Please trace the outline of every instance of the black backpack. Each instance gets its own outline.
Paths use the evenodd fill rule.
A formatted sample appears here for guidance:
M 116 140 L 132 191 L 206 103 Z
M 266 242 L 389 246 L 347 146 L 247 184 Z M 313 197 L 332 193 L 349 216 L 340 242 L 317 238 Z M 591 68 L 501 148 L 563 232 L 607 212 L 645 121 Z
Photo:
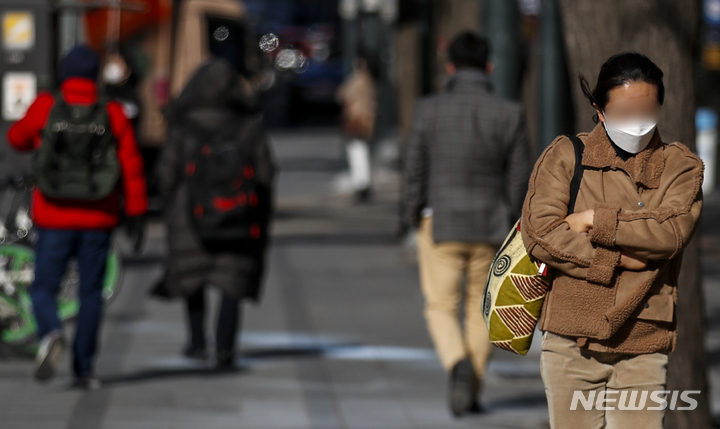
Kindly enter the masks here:
M 187 180 L 191 218 L 200 239 L 206 248 L 219 250 L 243 242 L 261 242 L 267 235 L 266 226 L 270 208 L 267 193 L 256 177 L 256 164 L 253 141 L 256 137 L 245 121 L 236 120 L 211 130 L 193 123 L 187 123 L 187 129 L 194 138 L 195 144 L 190 157 L 185 166 L 185 173 Z
M 96 104 L 90 106 L 68 105 L 60 94 L 55 94 L 55 103 L 51 110 L 42 135 L 41 145 L 34 159 L 34 168 L 37 185 L 41 193 L 47 197 L 70 200 L 97 200 L 107 197 L 117 188 L 121 174 L 120 165 L 116 151 L 116 141 L 111 131 L 109 117 L 106 110 L 107 100 L 100 98 Z

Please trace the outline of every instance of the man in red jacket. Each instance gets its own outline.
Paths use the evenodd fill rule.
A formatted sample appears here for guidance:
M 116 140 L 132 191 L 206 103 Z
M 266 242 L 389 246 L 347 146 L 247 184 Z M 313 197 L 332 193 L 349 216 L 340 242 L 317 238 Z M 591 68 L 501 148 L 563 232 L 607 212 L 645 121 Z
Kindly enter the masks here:
M 48 380 L 54 376 L 56 365 L 64 349 L 65 342 L 57 312 L 56 297 L 69 260 L 73 256 L 77 258 L 80 276 L 79 295 L 81 305 L 77 319 L 73 351 L 73 365 L 76 387 L 94 389 L 99 387 L 99 382 L 93 375 L 93 361 L 96 350 L 102 309 L 102 291 L 111 232 L 118 225 L 122 207 L 131 224 L 139 225 L 138 221 L 147 211 L 147 196 L 143 161 L 138 150 L 132 126 L 123 113 L 121 104 L 109 101 L 105 106 L 120 168 L 120 177 L 117 187 L 109 196 L 94 200 L 73 200 L 48 197 L 36 187 L 32 197 L 32 214 L 37 230 L 35 279 L 30 292 L 38 328 L 38 336 L 41 340 L 35 376 L 38 380 Z M 96 82 L 99 66 L 99 58 L 93 50 L 85 46 L 77 46 L 68 53 L 62 62 L 60 96 L 68 106 L 92 106 L 99 102 Z M 38 151 L 43 143 L 41 136 L 53 108 L 59 101 L 51 93 L 41 93 L 29 108 L 25 116 L 11 127 L 8 134 L 9 143 L 18 151 Z

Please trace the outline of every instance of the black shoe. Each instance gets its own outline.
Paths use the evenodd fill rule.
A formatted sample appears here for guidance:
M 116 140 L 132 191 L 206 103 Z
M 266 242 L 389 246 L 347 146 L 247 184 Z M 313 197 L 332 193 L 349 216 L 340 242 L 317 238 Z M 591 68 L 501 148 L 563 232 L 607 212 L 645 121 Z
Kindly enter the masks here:
M 355 199 L 357 203 L 368 203 L 371 197 L 371 192 L 370 188 L 365 188 L 355 192 Z
M 208 360 L 208 354 L 205 348 L 195 347 L 188 347 L 183 351 L 183 355 L 188 358 L 196 360 Z
M 456 417 L 460 417 L 468 413 L 471 409 L 475 400 L 477 388 L 477 379 L 470 359 L 463 359 L 454 366 L 451 372 L 450 377 L 449 403 L 452 414 Z
M 36 358 L 36 368 L 34 376 L 39 381 L 47 381 L 54 377 L 58 362 L 61 357 L 65 347 L 65 341 L 60 331 L 54 331 L 42 338 Z
M 218 352 L 216 359 L 216 368 L 223 370 L 231 370 L 236 368 L 235 358 L 235 354 L 233 352 L 229 352 L 223 351 L 225 352 Z
M 481 405 L 477 399 L 475 399 L 472 404 L 469 410 L 468 411 L 469 414 L 482 414 L 486 412 L 485 408 Z
M 77 377 L 73 382 L 71 386 L 72 389 L 84 390 L 93 391 L 101 389 L 102 385 L 101 381 L 97 378 L 90 376 L 83 376 L 81 377 Z

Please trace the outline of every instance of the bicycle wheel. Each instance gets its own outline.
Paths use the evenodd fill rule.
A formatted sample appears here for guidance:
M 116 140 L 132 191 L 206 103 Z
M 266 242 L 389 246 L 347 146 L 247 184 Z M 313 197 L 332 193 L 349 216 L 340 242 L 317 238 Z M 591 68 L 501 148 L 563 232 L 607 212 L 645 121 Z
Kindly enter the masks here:
M 0 337 L 4 342 L 12 344 L 21 344 L 35 339 L 36 324 L 32 311 L 32 302 L 28 291 L 34 279 L 35 255 L 33 249 L 28 246 L 16 244 L 0 245 L 0 294 L 1 306 L 0 321 Z M 76 262 L 71 262 L 61 284 L 61 289 L 58 295 L 58 315 L 61 320 L 70 320 L 76 316 L 80 305 L 77 293 L 79 282 L 79 275 Z M 117 296 L 122 275 L 122 264 L 120 254 L 113 245 L 108 255 L 106 274 L 103 285 L 103 300 L 108 302 Z
M 0 273 L 1 285 L 0 299 L 2 303 L 3 312 L 2 323 L 2 333 L 1 337 L 4 342 L 17 345 L 25 343 L 34 338 L 36 323 L 31 311 L 32 305 L 28 290 L 34 276 L 34 252 L 30 247 L 21 245 L 11 244 L 0 246 Z
M 36 325 L 35 320 L 29 306 L 19 303 L 2 292 L 0 295 L 0 305 L 3 309 L 2 322 L 0 322 L 2 329 L 2 341 L 16 346 L 27 345 L 35 341 Z
M 119 251 L 114 244 L 110 249 L 107 262 L 105 277 L 103 285 L 103 298 L 106 304 L 110 303 L 118 294 L 122 284 L 122 277 L 123 271 L 122 262 L 122 258 Z

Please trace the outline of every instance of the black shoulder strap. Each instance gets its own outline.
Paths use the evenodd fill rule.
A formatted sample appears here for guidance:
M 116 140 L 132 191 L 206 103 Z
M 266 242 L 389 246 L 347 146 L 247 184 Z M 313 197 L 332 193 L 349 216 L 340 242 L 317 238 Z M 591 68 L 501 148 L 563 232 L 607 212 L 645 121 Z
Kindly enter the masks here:
M 574 174 L 570 184 L 570 198 L 568 206 L 568 215 L 574 212 L 577 197 L 584 172 L 584 168 L 582 164 L 582 157 L 584 149 L 584 144 L 576 135 L 566 135 L 572 141 L 575 152 L 575 165 Z

